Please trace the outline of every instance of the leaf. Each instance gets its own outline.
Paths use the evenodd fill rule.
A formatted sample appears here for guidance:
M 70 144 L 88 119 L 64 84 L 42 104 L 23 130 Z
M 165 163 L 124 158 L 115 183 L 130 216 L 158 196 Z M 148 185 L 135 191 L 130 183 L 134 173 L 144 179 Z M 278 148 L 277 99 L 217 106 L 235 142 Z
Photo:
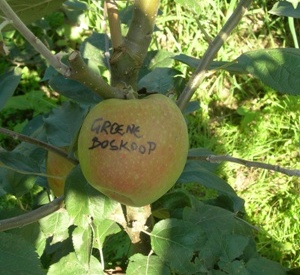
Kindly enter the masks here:
M 245 266 L 245 262 L 243 261 L 235 260 L 237 261 L 227 262 L 222 262 L 222 261 L 218 263 L 218 265 L 220 268 L 220 269 L 225 271 L 225 272 L 221 274 L 233 274 L 246 275 L 250 275 Z
M 9 152 L 1 151 L 0 154 L 0 162 L 1 162 L 6 166 L 15 171 L 22 173 L 28 173 L 26 174 L 35 173 L 40 173 L 40 168 L 38 163 L 36 163 L 35 159 L 17 152 L 13 152 L 13 151 Z
M 192 11 L 197 14 L 201 13 L 202 12 L 200 3 L 198 2 L 200 1 L 195 0 L 191 0 L 187 1 L 183 0 L 175 0 L 175 2 Z
M 27 24 L 31 23 L 60 8 L 65 0 L 8 0 L 8 3 L 14 11 L 20 18 L 23 22 L 23 23 Z M 0 11 L 0 22 L 4 21 L 5 17 L 5 14 L 3 18 L 3 13 L 4 12 Z M 5 31 L 14 29 L 13 28 L 10 24 L 9 26 L 8 26 L 4 29 Z
M 219 193 L 227 197 L 231 200 L 231 208 L 235 211 L 240 211 L 243 207 L 244 201 L 240 198 L 239 198 L 233 188 L 225 181 L 201 165 L 201 162 L 188 160 L 182 173 L 177 182 L 180 183 L 198 183 L 208 188 L 215 190 Z
M 182 79 L 183 78 L 179 77 L 182 73 L 177 70 L 172 68 L 155 68 L 155 69 L 143 77 L 142 77 L 138 83 L 138 85 L 139 89 L 144 88 L 146 88 L 148 92 L 155 92 L 164 93 L 164 94 L 169 91 L 174 90 L 177 86 L 178 88 L 179 83 Z
M 158 257 L 154 255 L 149 256 L 145 256 L 141 254 L 136 254 L 129 258 L 129 263 L 125 273 L 128 275 L 134 275 L 141 274 L 154 275 L 161 274 L 166 275 L 171 274 L 170 270 L 166 264 Z
M 218 70 L 222 69 L 232 73 L 247 73 L 244 68 L 235 61 L 230 62 L 228 61 L 213 61 L 209 67 L 208 69 L 211 70 Z M 188 65 L 190 67 L 194 69 L 196 69 L 199 65 L 201 63 L 201 59 L 188 56 L 184 54 L 180 54 L 173 57 L 176 60 Z
M 94 243 L 94 247 L 100 249 L 102 249 L 104 245 L 104 242 L 107 236 L 119 233 L 121 230 L 121 229 L 116 222 L 108 219 L 105 219 L 105 220 L 98 221 L 100 220 L 95 220 L 95 227 L 94 232 L 95 230 Z
M 33 246 L 28 242 L 19 236 L 8 233 L 0 232 L 0 244 L 1 242 L 0 251 L 0 258 L 1 274 L 5 275 L 16 274 L 29 274 L 41 275 L 46 273 L 42 268 L 37 254 Z
M 248 261 L 246 265 L 247 270 L 249 271 L 251 275 L 261 275 L 270 274 L 283 275 L 287 274 L 287 270 L 278 263 L 267 259 L 262 257 L 258 257 L 260 258 L 253 258 Z
M 74 80 L 68 79 L 56 72 L 50 76 L 48 74 L 47 77 L 50 77 L 49 81 L 49 85 L 50 85 L 52 89 L 64 96 L 77 102 L 81 104 L 96 104 L 100 102 L 101 98 L 100 96 L 82 84 Z
M 72 241 L 76 256 L 79 262 L 87 269 L 89 268 L 92 250 L 92 231 L 91 226 L 89 226 L 85 228 L 80 227 L 76 227 L 72 233 Z
M 62 106 L 52 110 L 48 116 L 44 118 L 44 124 L 46 131 L 47 138 L 48 142 L 59 147 L 70 146 L 73 142 L 76 137 L 86 113 L 86 109 L 75 103 L 69 101 L 63 103 Z
M 148 52 L 140 71 L 139 72 L 139 80 L 143 77 L 148 74 L 156 68 L 171 68 L 174 62 L 172 58 L 173 54 L 165 50 L 158 50 L 154 51 L 150 51 Z
M 190 222 L 176 219 L 166 219 L 159 222 L 155 225 L 151 234 L 151 242 L 152 248 L 161 260 L 165 261 L 170 265 L 171 269 L 180 274 L 191 274 L 201 269 L 202 265 L 201 262 L 197 265 L 193 263 L 194 256 L 204 244 L 206 240 L 206 237 L 203 231 Z
M 300 8 L 299 1 L 297 0 L 293 1 L 280 1 L 274 4 L 274 5 L 270 11 L 268 12 L 271 14 L 273 14 L 279 16 L 283 16 L 296 18 L 300 18 Z
M 14 171 L 6 168 L 0 167 L 0 193 L 1 195 L 7 193 L 14 195 L 17 197 L 20 197 L 29 192 L 35 184 L 36 176 L 31 176 L 17 173 Z
M 82 56 L 86 61 L 88 65 L 94 72 L 99 74 L 99 67 L 109 68 L 110 65 L 108 64 L 104 54 L 106 50 L 106 41 L 110 41 L 107 35 L 106 34 L 98 33 L 94 32 L 81 44 L 80 49 Z
M 68 230 L 69 227 L 71 223 L 70 217 L 68 215 L 67 211 L 64 209 L 60 209 L 60 210 L 39 220 L 40 228 L 43 233 L 48 237 L 52 237 L 52 241 L 51 242 L 52 244 L 60 241 L 60 242 L 64 240 L 69 237 Z
M 251 227 L 247 224 L 241 220 L 237 218 L 235 213 L 219 207 L 211 205 L 198 201 L 196 206 L 192 208 L 185 207 L 183 214 L 183 219 L 194 224 L 194 227 L 200 225 L 203 230 L 208 233 L 218 230 L 218 232 L 222 232 L 224 234 L 236 234 L 248 236 L 252 236 Z
M 4 73 L 0 75 L 0 85 L 1 89 L 0 96 L 0 110 L 3 109 L 3 108 L 8 100 L 12 96 L 20 81 L 21 77 L 21 71 L 19 68 L 15 68 L 15 69 L 9 72 Z
M 261 81 L 275 90 L 282 93 L 286 93 L 292 95 L 299 95 L 300 93 L 298 88 L 300 85 L 300 49 L 288 48 L 280 49 L 268 49 L 253 51 L 248 52 L 241 55 L 237 60 L 239 65 L 243 66 L 245 70 L 257 78 L 259 78 Z
M 34 110 L 34 115 L 42 113 L 46 113 L 50 111 L 55 105 L 46 97 L 45 92 L 36 90 L 33 90 L 23 95 L 19 95 L 11 97 L 7 102 L 6 106 L 5 104 L 5 109 L 12 108 L 10 109 L 25 110 Z
M 249 242 L 249 238 L 247 237 L 235 234 L 236 235 L 226 235 L 224 239 L 223 237 L 222 253 L 220 257 L 220 260 L 226 262 L 230 262 L 242 256 L 246 247 L 247 246 Z
M 91 256 L 90 266 L 87 268 L 83 265 L 81 263 L 77 258 L 75 252 L 71 252 L 66 256 L 60 259 L 60 261 L 55 263 L 51 265 L 48 271 L 47 275 L 55 275 L 59 274 L 70 275 L 81 275 L 83 274 L 88 275 L 103 275 L 105 274 L 103 270 L 102 269 L 100 262 L 93 256 Z
M 74 219 L 74 224 L 79 226 L 86 229 L 89 225 L 91 216 L 95 220 L 101 221 L 110 217 L 114 213 L 118 212 L 118 211 L 122 212 L 120 204 L 106 197 L 88 184 L 81 171 L 80 166 L 75 167 L 69 175 L 66 180 L 65 194 L 65 198 L 66 208 L 70 216 L 70 217 Z

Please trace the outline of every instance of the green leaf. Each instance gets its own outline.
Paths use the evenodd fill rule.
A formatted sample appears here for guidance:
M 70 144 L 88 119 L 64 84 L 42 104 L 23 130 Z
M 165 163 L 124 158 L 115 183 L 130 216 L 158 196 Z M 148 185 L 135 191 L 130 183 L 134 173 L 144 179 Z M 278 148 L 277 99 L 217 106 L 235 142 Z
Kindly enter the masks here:
M 60 210 L 39 220 L 40 228 L 44 234 L 48 237 L 52 237 L 52 239 L 51 243 L 53 244 L 57 242 L 61 242 L 69 237 L 68 230 L 69 227 L 71 223 L 70 217 L 68 215 L 67 211 L 64 209 L 60 209 Z
M 275 90 L 282 93 L 286 93 L 292 95 L 299 95 L 300 93 L 298 88 L 300 85 L 300 49 L 288 48 L 284 48 L 280 49 L 268 49 L 253 51 L 248 52 L 241 55 L 237 60 L 240 65 L 244 67 L 245 70 L 257 78 L 259 78 L 261 81 Z
M 43 253 L 46 245 L 46 241 L 47 237 L 41 231 L 38 223 L 36 222 L 31 224 L 24 226 L 20 228 L 16 228 L 9 231 L 9 233 L 12 233 L 13 235 L 17 235 L 33 245 L 35 248 L 35 250 L 40 257 Z
M 87 269 L 89 268 L 92 250 L 92 231 L 91 226 L 84 228 L 80 227 L 76 227 L 72 233 L 72 241 L 76 256 L 79 262 Z
M 7 102 L 6 106 L 5 104 L 5 109 L 9 109 L 9 108 L 13 109 L 22 110 L 34 110 L 34 114 L 47 113 L 56 105 L 53 103 L 46 97 L 45 92 L 37 90 L 33 90 L 23 95 L 19 95 L 11 97 Z
M 122 212 L 120 204 L 108 198 L 89 185 L 83 175 L 81 171 L 80 166 L 73 169 L 67 178 L 66 182 L 65 193 L 65 199 L 66 207 L 70 217 L 74 219 L 74 224 L 79 226 L 83 228 L 87 228 L 89 226 L 91 217 L 95 220 L 101 221 L 110 217 L 113 213 Z
M 208 70 L 217 70 L 222 69 L 232 73 L 247 73 L 244 68 L 235 61 L 230 62 L 226 61 L 213 61 L 210 66 Z M 202 59 L 191 57 L 187 55 L 183 54 L 180 54 L 173 57 L 174 59 L 183 63 L 194 69 L 196 69 L 199 65 L 200 64 Z
M 35 184 L 36 176 L 33 176 L 16 173 L 15 171 L 6 168 L 0 167 L 0 193 L 1 195 L 7 193 L 9 193 L 15 195 L 16 197 L 20 197 L 25 194 L 29 192 Z
M 81 104 L 96 104 L 100 102 L 101 98 L 99 95 L 92 91 L 82 84 L 74 80 L 65 78 L 65 77 L 60 74 L 56 72 L 51 75 L 49 82 L 49 86 L 50 85 L 52 89 L 64 96 L 77 102 Z M 49 69 L 50 70 L 51 66 Z
M 81 274 L 90 275 L 103 275 L 105 274 L 103 270 L 102 269 L 100 262 L 93 256 L 91 256 L 91 259 L 89 267 L 84 266 L 77 258 L 75 252 L 71 252 L 73 253 L 70 253 L 66 256 L 60 259 L 60 261 L 55 263 L 51 265 L 48 271 L 47 275 L 55 275 L 59 274 L 70 275 L 83 275 Z
M 17 152 L 6 152 L 1 151 L 0 154 L 0 162 L 1 162 L 6 166 L 15 171 L 22 173 L 38 173 L 40 172 L 40 168 L 38 163 L 36 163 L 35 159 Z
M 148 52 L 141 69 L 139 72 L 139 80 L 143 77 L 148 74 L 156 68 L 171 68 L 174 62 L 173 58 L 173 54 L 167 51 L 163 50 L 159 50 L 157 51 L 150 51 Z
M 202 10 L 200 2 L 196 0 L 191 0 L 187 1 L 183 0 L 175 0 L 175 2 L 192 11 L 196 14 L 201 14 Z
M 211 205 L 198 201 L 196 207 L 191 208 L 185 207 L 183 214 L 183 219 L 192 223 L 196 226 L 199 225 L 204 231 L 208 233 L 218 230 L 218 232 L 222 232 L 224 234 L 236 234 L 248 236 L 252 236 L 251 228 L 248 224 L 237 218 L 235 213 L 219 207 Z
M 250 275 L 245 266 L 245 262 L 244 261 L 234 260 L 236 261 L 228 262 L 219 262 L 218 264 L 219 268 L 225 272 L 221 274 L 230 274 L 235 275 L 233 274 L 244 275 Z
M 0 258 L 1 274 L 5 275 L 18 274 L 29 274 L 41 275 L 46 273 L 42 268 L 37 254 L 33 246 L 28 242 L 19 236 L 8 233 L 0 232 L 0 244 L 1 242 L 0 251 Z
M 65 0 L 12 0 L 8 0 L 7 2 L 25 24 L 27 24 L 31 23 L 60 8 Z M 0 22 L 4 21 L 5 17 L 5 16 L 1 10 L 0 12 Z M 14 28 L 10 25 L 5 28 L 5 32 L 7 30 L 11 30 Z
M 106 50 L 106 41 L 110 41 L 106 34 L 98 33 L 94 32 L 81 44 L 80 49 L 82 56 L 86 61 L 88 65 L 95 73 L 99 74 L 99 67 L 102 67 L 109 68 L 109 64 L 107 64 L 104 54 Z
M 63 102 L 62 106 L 52 110 L 48 116 L 44 120 L 44 125 L 46 130 L 47 138 L 48 142 L 59 147 L 70 146 L 76 138 L 87 110 L 76 103 L 70 102 Z
M 206 241 L 206 237 L 204 231 L 194 225 L 195 224 L 188 221 L 174 219 L 166 219 L 159 222 L 155 225 L 151 234 L 151 242 L 152 248 L 162 261 L 167 261 L 172 270 L 181 274 L 191 274 L 202 269 L 202 263 L 195 264 L 193 261 L 195 254 L 199 251 Z
M 164 94 L 169 91 L 174 90 L 178 87 L 180 82 L 183 79 L 179 76 L 182 74 L 178 70 L 171 68 L 156 68 L 140 79 L 140 80 L 138 84 L 139 89 L 144 88 L 146 88 L 148 92 L 155 92 L 164 93 Z
M 4 73 L 0 75 L 0 85 L 1 89 L 0 96 L 0 110 L 3 109 L 3 108 L 8 100 L 13 94 L 19 83 L 21 78 L 21 70 L 16 68 L 16 69 L 13 70 L 9 72 Z
M 104 242 L 107 236 L 119 233 L 121 230 L 121 229 L 118 224 L 114 221 L 106 219 L 104 220 L 98 221 L 100 220 L 95 220 L 95 227 L 94 231 L 95 231 L 94 241 L 94 245 L 93 245 L 95 248 L 102 249 L 104 245 Z
M 253 258 L 248 261 L 246 265 L 247 270 L 249 271 L 251 275 L 261 275 L 270 274 L 283 275 L 287 274 L 287 269 L 283 267 L 278 263 L 267 259 L 262 257 L 258 257 L 260 258 Z
M 126 274 L 129 275 L 145 274 L 150 275 L 154 275 L 161 274 L 166 275 L 171 274 L 170 270 L 166 264 L 158 257 L 154 255 L 149 256 L 145 256 L 141 254 L 136 254 L 131 257 L 130 257 L 128 266 L 126 270 Z
M 296 18 L 300 18 L 300 8 L 299 1 L 297 0 L 293 1 L 280 1 L 274 4 L 274 5 L 270 11 L 268 12 L 271 14 L 273 14 L 279 16 L 284 16 Z
M 244 252 L 244 251 L 247 246 L 249 242 L 249 238 L 244 236 L 239 235 L 235 234 L 237 235 L 226 235 L 224 239 L 223 237 L 222 253 L 220 257 L 220 260 L 226 262 L 230 262 L 242 256 Z
M 199 161 L 195 161 L 189 160 L 186 165 L 180 177 L 177 182 L 180 183 L 198 183 L 208 188 L 216 190 L 219 194 L 224 195 L 230 199 L 232 204 L 231 208 L 235 211 L 240 211 L 243 207 L 243 199 L 239 198 L 233 188 L 225 181 L 204 167 Z M 194 155 L 195 157 L 196 151 Z

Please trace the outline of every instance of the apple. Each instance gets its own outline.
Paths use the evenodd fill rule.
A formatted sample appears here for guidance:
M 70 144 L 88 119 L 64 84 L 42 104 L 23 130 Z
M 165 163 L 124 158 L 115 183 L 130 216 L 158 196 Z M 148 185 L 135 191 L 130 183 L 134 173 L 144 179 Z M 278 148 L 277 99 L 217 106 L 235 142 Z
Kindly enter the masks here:
M 62 196 L 64 193 L 64 189 L 66 177 L 67 177 L 71 170 L 75 165 L 75 164 L 70 161 L 62 156 L 51 151 L 48 151 L 48 153 L 46 163 L 46 173 L 51 177 L 48 177 L 48 184 L 50 188 L 53 192 L 56 197 Z
M 123 204 L 138 207 L 150 204 L 166 193 L 175 183 L 182 172 L 186 162 L 189 145 L 187 127 L 184 117 L 174 101 L 161 94 L 154 94 L 142 99 L 107 99 L 94 106 L 84 120 L 78 138 L 78 158 L 83 174 L 90 185 L 107 196 Z

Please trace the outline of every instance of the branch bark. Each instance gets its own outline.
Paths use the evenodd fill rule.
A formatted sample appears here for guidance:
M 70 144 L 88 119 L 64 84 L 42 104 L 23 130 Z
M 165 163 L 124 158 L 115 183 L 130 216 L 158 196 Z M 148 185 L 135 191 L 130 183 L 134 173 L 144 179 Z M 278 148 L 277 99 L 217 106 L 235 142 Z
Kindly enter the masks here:
M 206 155 L 208 156 L 202 155 L 204 156 L 194 156 L 196 157 L 190 156 L 189 155 L 188 160 L 202 160 L 207 161 L 213 163 L 227 162 L 231 162 L 243 165 L 247 167 L 254 167 L 268 170 L 278 172 L 284 174 L 288 176 L 295 176 L 300 177 L 300 170 L 296 169 L 290 169 L 282 167 L 278 165 L 274 165 L 261 162 L 251 161 L 239 158 L 237 158 L 227 155 Z
M 139 70 L 141 67 L 148 50 L 149 45 L 151 41 L 153 31 L 156 17 L 160 1 L 158 0 L 147 1 L 143 0 L 135 0 L 133 10 L 133 14 L 131 23 L 127 34 L 123 41 L 122 45 L 115 49 L 110 60 L 112 72 L 111 82 L 113 86 L 119 86 L 123 87 L 130 86 L 136 91 L 137 87 L 137 79 Z
M 253 0 L 241 0 L 237 6 L 233 13 L 229 18 L 221 30 L 209 46 L 203 56 L 201 62 L 191 77 L 186 86 L 181 94 L 178 99 L 177 104 L 182 111 L 184 111 L 188 103 L 204 78 L 207 70 L 217 53 L 229 36 L 231 32 L 237 25 L 247 10 Z
M 45 205 L 39 208 L 24 214 L 11 218 L 3 220 L 0 220 L 0 232 L 15 228 L 22 227 L 29 224 L 36 222 L 42 218 L 43 218 L 55 212 L 61 208 L 63 207 L 64 196 L 62 196 Z

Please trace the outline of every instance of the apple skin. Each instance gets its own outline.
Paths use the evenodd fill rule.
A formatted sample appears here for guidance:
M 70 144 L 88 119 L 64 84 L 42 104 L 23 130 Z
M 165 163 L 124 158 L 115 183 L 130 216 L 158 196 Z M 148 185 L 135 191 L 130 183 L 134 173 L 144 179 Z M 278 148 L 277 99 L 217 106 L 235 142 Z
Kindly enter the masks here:
M 57 177 L 57 178 L 48 177 L 48 184 L 50 188 L 53 192 L 56 197 L 62 196 L 64 194 L 64 190 L 65 182 L 66 178 L 72 169 L 72 168 L 76 165 L 67 159 L 51 151 L 48 151 L 48 153 L 46 163 L 46 171 L 47 175 L 49 175 Z
M 167 192 L 176 182 L 182 172 L 186 162 L 189 146 L 187 126 L 184 117 L 174 101 L 161 94 L 155 94 L 142 99 L 132 99 L 128 100 L 116 99 L 108 99 L 101 102 L 90 111 L 84 121 L 78 137 L 78 158 L 84 176 L 93 187 L 107 196 L 123 204 L 136 207 L 144 206 L 155 201 Z

